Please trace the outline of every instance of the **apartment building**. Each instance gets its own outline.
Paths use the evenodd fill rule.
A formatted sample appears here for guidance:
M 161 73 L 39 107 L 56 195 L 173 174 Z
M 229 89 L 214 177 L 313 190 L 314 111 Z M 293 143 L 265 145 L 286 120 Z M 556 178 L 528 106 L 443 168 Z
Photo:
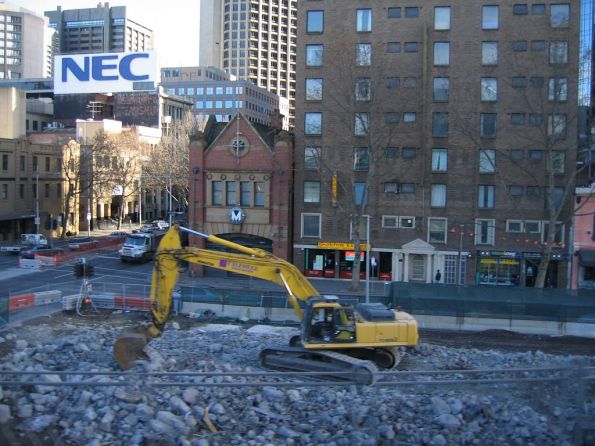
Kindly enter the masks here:
M 294 263 L 309 276 L 351 278 L 355 259 L 353 234 L 359 232 L 358 241 L 369 244 L 370 258 L 363 252 L 360 259 L 362 272 L 369 265 L 373 279 L 417 282 L 457 284 L 532 286 L 538 266 L 547 249 L 553 249 L 546 285 L 564 287 L 567 281 L 570 216 L 572 212 L 572 176 L 577 160 L 577 96 L 580 1 L 507 2 L 503 0 L 447 3 L 430 0 L 405 4 L 384 0 L 301 0 L 298 4 L 298 30 L 296 120 Z M 551 222 L 557 230 L 553 240 L 546 239 Z M 350 216 L 362 214 L 356 232 Z M 560 210 L 555 216 L 548 209 Z
M 48 19 L 19 6 L 8 3 L 0 3 L 0 79 L 42 78 L 50 76 L 51 62 L 47 57 L 51 46 L 51 33 L 47 32 Z
M 153 49 L 153 32 L 149 29 L 128 16 L 126 6 L 110 7 L 108 2 L 104 3 L 99 2 L 96 8 L 85 8 L 64 10 L 59 5 L 56 10 L 45 12 L 45 16 L 49 19 L 49 26 L 56 31 L 54 38 L 55 42 L 56 54 L 118 52 L 126 52 L 147 51 Z
M 210 115 L 214 115 L 218 122 L 229 122 L 239 109 L 245 117 L 255 124 L 270 125 L 281 115 L 283 129 L 288 130 L 289 122 L 289 105 L 286 98 L 282 98 L 246 80 L 238 80 L 225 71 L 215 67 L 166 67 L 161 69 L 161 86 L 166 89 L 168 94 L 182 96 L 193 103 L 193 113 L 201 126 L 205 125 Z
M 200 44 L 199 65 L 204 66 L 213 65 L 222 68 L 239 79 L 247 79 L 256 85 L 289 100 L 289 127 L 293 128 L 296 84 L 295 76 L 296 66 L 297 0 L 214 0 L 200 2 L 200 19 L 199 40 Z

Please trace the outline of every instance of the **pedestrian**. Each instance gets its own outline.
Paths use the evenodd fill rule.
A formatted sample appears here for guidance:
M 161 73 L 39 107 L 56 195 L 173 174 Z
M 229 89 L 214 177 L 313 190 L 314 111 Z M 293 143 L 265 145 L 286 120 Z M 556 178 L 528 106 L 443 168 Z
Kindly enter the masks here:
M 436 283 L 440 283 L 441 277 L 441 273 L 439 269 L 438 269 L 435 276 L 435 281 Z

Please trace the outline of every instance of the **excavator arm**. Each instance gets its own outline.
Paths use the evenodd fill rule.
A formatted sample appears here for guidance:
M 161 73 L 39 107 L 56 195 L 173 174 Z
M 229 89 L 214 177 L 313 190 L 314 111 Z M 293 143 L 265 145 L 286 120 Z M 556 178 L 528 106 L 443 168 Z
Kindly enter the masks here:
M 170 314 L 172 302 L 172 294 L 178 279 L 179 261 L 184 261 L 261 279 L 275 283 L 286 288 L 290 302 L 299 319 L 302 320 L 303 314 L 299 301 L 305 301 L 320 294 L 317 291 L 294 265 L 263 250 L 244 246 L 212 235 L 208 235 L 182 227 L 174 226 L 163 237 L 156 252 L 151 285 L 151 307 L 152 321 L 129 332 L 122 333 L 118 338 L 114 347 L 114 356 L 121 368 L 126 369 L 132 367 L 134 361 L 143 357 L 143 349 L 150 340 L 161 335 L 165 324 Z M 182 247 L 179 234 L 180 229 L 204 238 L 211 242 L 236 250 L 238 253 L 211 250 L 189 247 Z

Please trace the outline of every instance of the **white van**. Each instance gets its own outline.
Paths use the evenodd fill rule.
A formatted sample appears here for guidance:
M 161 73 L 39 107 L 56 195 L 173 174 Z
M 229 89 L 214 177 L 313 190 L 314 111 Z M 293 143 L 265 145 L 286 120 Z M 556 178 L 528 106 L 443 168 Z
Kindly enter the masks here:
M 21 239 L 20 243 L 23 245 L 30 245 L 47 246 L 48 242 L 46 238 L 43 234 L 21 234 Z

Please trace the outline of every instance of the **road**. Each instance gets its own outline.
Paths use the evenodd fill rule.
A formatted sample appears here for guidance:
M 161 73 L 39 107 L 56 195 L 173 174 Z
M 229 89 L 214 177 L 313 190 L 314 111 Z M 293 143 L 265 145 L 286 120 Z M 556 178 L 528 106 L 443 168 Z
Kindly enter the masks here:
M 121 263 L 116 250 L 95 255 L 85 256 L 86 261 L 90 262 L 94 267 L 94 274 L 89 279 L 95 290 L 108 289 L 115 290 L 133 287 L 142 288 L 149 287 L 153 262 L 141 264 L 133 263 Z M 0 279 L 0 289 L 2 289 L 2 295 L 13 295 L 28 291 L 36 291 L 50 289 L 76 289 L 81 286 L 82 280 L 74 276 L 72 262 L 56 267 L 50 268 L 46 270 L 29 272 L 19 271 L 17 276 Z M 1 255 L 0 260 L 0 271 L 17 268 L 19 263 L 18 256 L 8 255 Z

